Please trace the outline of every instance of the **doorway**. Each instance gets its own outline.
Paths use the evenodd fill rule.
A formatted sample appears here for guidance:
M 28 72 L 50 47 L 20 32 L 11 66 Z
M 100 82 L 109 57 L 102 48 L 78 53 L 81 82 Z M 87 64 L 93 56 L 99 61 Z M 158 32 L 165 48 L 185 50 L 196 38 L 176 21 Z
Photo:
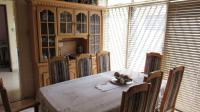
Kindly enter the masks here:
M 15 26 L 15 14 L 14 1 L 12 0 L 7 0 L 2 1 L 0 0 L 0 78 L 4 79 L 3 80 L 4 85 L 7 90 L 9 98 L 9 99 L 11 102 L 16 101 L 21 99 L 20 79 L 19 71 L 18 54 L 17 40 Z M 0 105 L 1 103 L 1 97 L 0 99 Z
M 10 53 L 9 44 L 8 31 L 7 16 L 6 6 L 4 5 L 0 5 L 0 16 L 1 14 L 0 21 L 0 72 L 10 72 L 12 71 L 11 64 Z

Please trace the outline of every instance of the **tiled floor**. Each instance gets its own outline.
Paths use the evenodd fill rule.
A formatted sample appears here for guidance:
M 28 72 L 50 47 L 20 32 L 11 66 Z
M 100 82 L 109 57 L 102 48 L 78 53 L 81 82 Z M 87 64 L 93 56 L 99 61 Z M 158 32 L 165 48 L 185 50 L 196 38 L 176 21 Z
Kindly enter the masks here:
M 8 73 L 6 69 L 0 69 L 0 78 L 2 78 L 4 83 L 5 88 L 7 89 L 10 101 L 15 101 L 20 99 L 20 87 L 19 76 L 19 72 L 17 71 L 9 72 Z M 1 105 L 1 100 L 0 103 Z
M 33 108 L 29 108 L 31 109 L 27 109 L 20 112 L 34 112 L 34 109 Z M 0 108 L 0 112 L 5 112 L 1 106 Z
M 34 112 L 34 109 L 33 108 L 29 108 L 31 109 L 27 109 L 20 112 Z
M 10 101 L 15 101 L 20 99 L 20 87 L 19 76 L 19 72 L 17 71 L 9 72 L 9 70 L 7 69 L 0 69 L 0 78 L 2 78 L 4 83 L 4 85 L 6 88 L 7 89 Z M 21 112 L 34 112 L 34 109 L 32 108 L 28 109 L 27 109 Z M 1 106 L 0 108 L 0 112 L 4 112 Z M 1 101 L 0 99 L 0 103 L 1 105 Z

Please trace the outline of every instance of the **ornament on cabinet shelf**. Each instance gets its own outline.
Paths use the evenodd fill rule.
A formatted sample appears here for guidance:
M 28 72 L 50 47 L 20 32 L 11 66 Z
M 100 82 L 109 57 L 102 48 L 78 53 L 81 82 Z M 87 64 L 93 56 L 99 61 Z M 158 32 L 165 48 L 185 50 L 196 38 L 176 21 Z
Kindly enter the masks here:
M 97 2 L 99 1 L 95 0 L 65 0 L 63 1 L 69 2 L 80 3 L 84 4 L 88 4 L 97 5 Z

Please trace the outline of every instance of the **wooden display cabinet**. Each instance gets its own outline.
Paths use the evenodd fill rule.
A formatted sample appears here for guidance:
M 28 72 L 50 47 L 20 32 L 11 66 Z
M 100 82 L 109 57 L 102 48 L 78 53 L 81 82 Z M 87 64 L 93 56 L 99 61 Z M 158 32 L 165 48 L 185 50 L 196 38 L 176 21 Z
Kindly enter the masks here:
M 96 59 L 96 55 L 92 55 L 92 72 L 93 76 L 95 74 L 97 74 L 97 66 Z
M 88 11 L 81 10 L 83 11 L 79 10 L 75 10 L 75 36 L 77 37 L 81 37 L 87 39 L 88 33 Z
M 103 19 L 102 14 L 105 8 L 100 6 L 72 3 L 63 1 L 45 0 L 27 0 L 30 10 L 29 16 L 30 18 L 30 32 L 32 48 L 33 70 L 35 75 L 36 86 L 36 90 L 43 86 L 49 85 L 50 83 L 49 77 L 48 60 L 55 56 L 58 56 L 58 41 L 62 41 L 66 39 L 72 39 L 79 40 L 83 39 L 83 45 L 84 53 L 95 53 L 102 50 L 102 31 Z M 73 79 L 77 77 L 76 70 L 76 64 L 75 60 L 70 60 L 69 69 L 70 67 L 70 79 Z M 94 57 L 93 62 L 93 74 L 96 74 L 96 62 Z
M 89 40 L 88 38 L 89 42 L 89 53 L 95 54 L 100 50 L 100 46 L 99 46 L 101 43 L 101 23 L 102 25 L 101 21 L 102 17 L 101 19 L 101 12 L 97 12 L 91 11 L 89 15 Z
M 39 78 L 38 76 L 39 82 L 39 87 L 41 87 L 45 86 L 50 85 L 49 72 L 48 63 L 42 63 L 38 64 L 38 69 L 39 75 L 38 73 Z
M 70 80 L 77 78 L 76 67 L 76 60 L 70 60 L 69 63 L 69 68 Z
M 74 28 L 74 10 L 70 9 L 58 8 L 57 12 L 58 22 L 58 35 L 63 36 L 67 36 L 65 37 L 70 38 L 74 36 L 74 31 L 75 33 Z
M 39 46 L 40 54 L 40 62 L 46 62 L 51 58 L 57 55 L 57 44 L 56 31 L 57 33 L 56 26 L 56 8 L 46 7 L 38 7 L 37 10 L 38 33 Z

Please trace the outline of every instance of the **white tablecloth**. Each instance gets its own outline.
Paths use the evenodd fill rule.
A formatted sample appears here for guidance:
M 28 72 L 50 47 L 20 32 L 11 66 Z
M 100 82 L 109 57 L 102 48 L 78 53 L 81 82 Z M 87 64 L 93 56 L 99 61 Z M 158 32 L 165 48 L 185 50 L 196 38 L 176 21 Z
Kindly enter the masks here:
M 127 70 L 123 71 L 120 72 L 132 75 L 134 82 L 132 85 L 120 86 L 106 91 L 102 91 L 96 88 L 96 85 L 101 84 L 103 84 L 109 82 L 112 77 L 114 72 L 107 72 L 95 75 L 85 77 L 56 84 L 44 87 L 40 89 L 39 95 L 39 99 L 41 103 L 41 106 L 42 112 L 118 112 L 120 108 L 122 93 L 122 91 L 126 90 L 131 86 L 143 83 L 144 74 L 139 72 L 135 72 Z

